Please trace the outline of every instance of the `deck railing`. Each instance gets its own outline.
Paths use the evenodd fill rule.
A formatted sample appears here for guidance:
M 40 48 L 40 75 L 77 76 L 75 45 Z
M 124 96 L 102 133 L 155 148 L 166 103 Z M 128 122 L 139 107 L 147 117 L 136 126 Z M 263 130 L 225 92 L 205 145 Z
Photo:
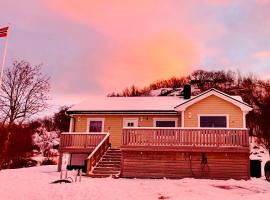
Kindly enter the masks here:
M 183 146 L 222 147 L 249 147 L 248 130 L 246 129 L 230 129 L 196 128 L 161 128 L 153 128 L 151 127 L 147 128 L 137 127 L 135 128 L 123 128 L 122 135 L 122 145 L 125 146 Z
M 67 132 L 66 133 L 62 133 L 60 137 L 60 149 L 69 148 L 78 148 L 76 149 L 85 148 L 94 148 L 103 140 L 107 133 L 87 133 L 75 132 L 71 133 Z
M 90 174 L 92 170 L 97 164 L 101 158 L 105 153 L 109 147 L 110 146 L 109 139 L 110 134 L 108 133 L 107 133 L 100 143 L 99 144 L 99 145 L 95 147 L 95 148 L 88 157 L 87 160 L 87 174 Z

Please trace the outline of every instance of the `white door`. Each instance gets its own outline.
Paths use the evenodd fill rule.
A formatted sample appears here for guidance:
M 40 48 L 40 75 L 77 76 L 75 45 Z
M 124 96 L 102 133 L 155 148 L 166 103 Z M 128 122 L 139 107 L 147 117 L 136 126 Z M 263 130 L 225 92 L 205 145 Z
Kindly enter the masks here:
M 123 127 L 138 127 L 138 118 L 124 118 L 123 121 Z

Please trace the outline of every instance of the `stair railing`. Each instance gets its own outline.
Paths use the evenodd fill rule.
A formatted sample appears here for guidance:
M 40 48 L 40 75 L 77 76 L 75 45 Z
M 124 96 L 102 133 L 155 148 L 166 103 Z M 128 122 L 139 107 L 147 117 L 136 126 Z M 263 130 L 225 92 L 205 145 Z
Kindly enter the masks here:
M 109 138 L 110 134 L 108 132 L 106 135 L 100 143 L 99 143 L 88 157 L 87 160 L 87 168 L 86 173 L 89 174 L 90 174 L 93 168 L 94 168 L 105 153 L 109 147 Z

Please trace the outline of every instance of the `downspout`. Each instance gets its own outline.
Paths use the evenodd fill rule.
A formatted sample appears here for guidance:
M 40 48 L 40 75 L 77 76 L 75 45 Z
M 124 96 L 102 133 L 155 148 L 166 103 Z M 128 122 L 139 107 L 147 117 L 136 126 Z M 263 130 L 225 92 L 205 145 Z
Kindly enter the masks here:
M 68 115 L 66 111 L 65 114 L 67 116 L 70 116 L 69 131 L 70 132 L 75 132 L 75 117 L 71 114 L 69 115 L 69 113 Z
M 70 123 L 69 132 L 75 132 L 75 118 L 72 114 L 70 117 L 72 117 L 70 119 Z

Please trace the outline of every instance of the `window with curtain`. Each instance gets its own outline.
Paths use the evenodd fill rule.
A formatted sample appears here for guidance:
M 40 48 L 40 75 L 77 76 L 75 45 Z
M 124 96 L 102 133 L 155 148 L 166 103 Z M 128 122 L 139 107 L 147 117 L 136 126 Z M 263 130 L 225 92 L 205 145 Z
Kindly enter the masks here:
M 226 128 L 227 126 L 227 117 L 225 116 L 200 116 L 200 127 L 217 127 L 224 128 L 222 127 Z
M 102 132 L 102 130 L 103 122 L 99 120 L 100 121 L 94 120 L 92 122 L 92 120 L 88 123 L 90 123 L 89 126 L 89 132 Z

